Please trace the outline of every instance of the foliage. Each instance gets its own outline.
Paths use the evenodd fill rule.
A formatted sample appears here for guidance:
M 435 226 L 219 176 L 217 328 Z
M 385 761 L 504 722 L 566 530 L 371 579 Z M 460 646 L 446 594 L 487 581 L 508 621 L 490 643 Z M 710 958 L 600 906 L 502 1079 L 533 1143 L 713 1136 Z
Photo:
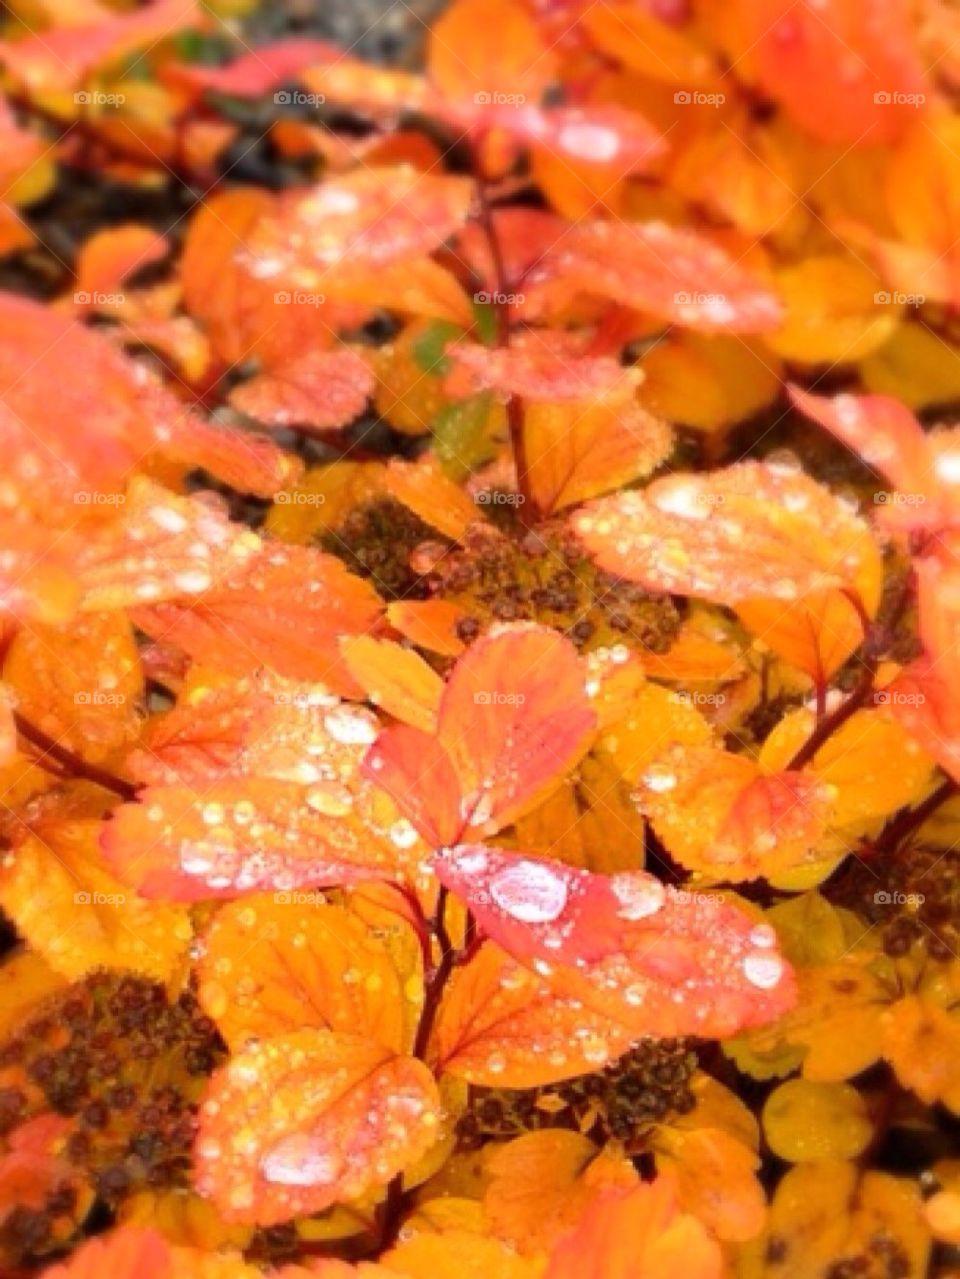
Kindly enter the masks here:
M 451 0 L 431 30 L 421 71 L 376 67 L 305 33 L 260 43 L 246 0 L 11 0 L 0 29 L 2 168 L 0 334 L 0 920 L 0 1274 L 58 1279 L 461 1279 L 910 1279 L 955 1273 L 960 1242 L 960 872 L 960 436 L 957 362 L 960 33 L 948 7 L 892 1 Z M 68 264 L 49 233 L 51 216 L 70 226 Z

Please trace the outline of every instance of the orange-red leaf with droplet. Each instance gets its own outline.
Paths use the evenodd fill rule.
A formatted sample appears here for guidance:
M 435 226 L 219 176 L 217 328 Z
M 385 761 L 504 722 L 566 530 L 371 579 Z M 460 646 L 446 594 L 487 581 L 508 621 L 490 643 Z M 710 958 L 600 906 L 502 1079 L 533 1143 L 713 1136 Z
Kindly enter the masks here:
M 143 896 L 181 901 L 204 900 L 272 889 L 286 891 L 314 885 L 335 885 L 398 877 L 402 860 L 400 848 L 375 835 L 366 820 L 354 811 L 352 794 L 342 785 L 327 781 L 308 786 L 289 781 L 259 778 L 232 778 L 208 784 L 200 794 L 186 786 L 152 787 L 141 792 L 138 802 L 119 806 L 103 831 L 102 844 L 109 863 L 122 882 L 133 885 Z
M 407 166 L 392 168 L 367 168 L 317 185 L 307 192 L 297 191 L 285 195 L 251 233 L 246 256 L 255 277 L 272 280 L 290 280 L 302 288 L 315 288 L 322 293 L 326 276 L 340 267 L 358 264 L 386 264 L 405 257 L 416 257 L 435 249 L 467 220 L 473 192 L 468 178 L 421 173 Z
M 696 231 L 673 227 L 663 222 L 636 223 L 587 221 L 570 226 L 532 271 L 527 281 L 524 309 L 529 316 L 544 313 L 581 294 L 606 298 L 682 326 L 705 332 L 760 333 L 775 330 L 782 321 L 780 302 L 772 291 L 718 245 Z
M 294 356 L 286 363 L 277 363 L 235 388 L 228 399 L 235 408 L 272 428 L 288 427 L 311 428 L 322 431 L 346 426 L 361 414 L 374 389 L 375 381 L 371 368 L 362 357 L 344 348 L 330 351 L 310 350 Z
M 875 494 L 876 518 L 889 527 L 905 530 L 932 530 L 960 524 L 960 432 L 952 428 L 927 434 L 910 409 L 896 399 L 881 395 L 856 396 L 849 393 L 831 397 L 813 395 L 791 387 L 793 402 L 808 416 L 821 425 L 887 479 L 895 491 Z
M 430 750 L 431 770 L 414 785 L 414 799 L 403 794 L 420 753 L 411 755 L 411 730 L 388 729 L 369 751 L 363 766 L 370 777 L 387 789 L 426 838 L 439 834 L 445 844 L 473 829 L 489 835 L 512 820 L 557 784 L 587 750 L 597 721 L 585 690 L 585 669 L 571 642 L 548 628 L 519 623 L 495 629 L 476 642 L 456 664 L 441 698 L 436 740 L 428 745 L 420 734 L 415 751 Z M 450 781 L 457 781 L 452 795 Z
M 559 993 L 574 996 L 633 1035 L 730 1034 L 742 1026 L 768 1020 L 789 1006 L 793 993 L 792 975 L 777 951 L 774 930 L 761 926 L 720 896 L 667 887 L 646 872 L 629 872 L 607 877 L 552 861 L 478 846 L 459 847 L 433 861 L 438 878 L 467 902 L 482 929 L 513 957 L 536 968 Z
M 205 467 L 235 487 L 268 496 L 296 478 L 300 464 L 263 436 L 209 424 L 186 407 L 143 366 L 126 357 L 109 339 L 34 301 L 11 294 L 0 294 L 0 398 L 13 416 L 3 424 L 11 432 L 12 482 L 22 489 L 26 504 L 65 505 L 75 518 L 79 507 L 104 503 L 121 490 L 131 472 L 158 454 L 191 467 Z
M 357 687 L 343 662 L 338 643 L 344 635 L 367 633 L 377 623 L 383 605 L 369 583 L 349 573 L 340 560 L 309 547 L 265 543 L 257 554 L 235 568 L 196 587 L 184 599 L 170 599 L 134 609 L 133 621 L 150 636 L 181 646 L 193 659 L 233 674 L 244 674 L 263 666 L 285 677 L 327 682 L 335 691 L 352 694 Z
M 874 552 L 868 526 L 834 495 L 798 469 L 746 461 L 715 473 L 674 475 L 656 481 L 642 492 L 625 492 L 595 502 L 573 518 L 573 529 L 602 568 L 654 589 L 690 595 L 730 605 L 761 598 L 787 602 L 819 590 L 851 585 L 864 556 Z
M 195 1185 L 202 1195 L 211 1198 L 225 1219 L 269 1225 L 353 1199 L 385 1183 L 424 1154 L 438 1135 L 441 1111 L 439 1094 L 431 1071 L 418 1059 L 399 1056 L 372 1040 L 349 1034 L 306 1029 L 278 1036 L 245 1050 L 213 1076 L 201 1113 L 195 1152 Z

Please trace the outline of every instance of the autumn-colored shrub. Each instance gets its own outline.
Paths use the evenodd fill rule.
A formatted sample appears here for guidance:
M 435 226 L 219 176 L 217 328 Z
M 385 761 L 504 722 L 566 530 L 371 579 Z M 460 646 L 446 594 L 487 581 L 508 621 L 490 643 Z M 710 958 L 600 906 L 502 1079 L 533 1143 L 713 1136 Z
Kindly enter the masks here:
M 960 426 L 960 255 L 960 26 L 948 6 L 891 0 L 452 0 L 435 21 L 416 69 L 369 64 L 337 46 L 244 0 L 10 0 L 1 27 L 0 325 L 0 1276 L 79 1279 L 909 1279 L 960 1274 Z

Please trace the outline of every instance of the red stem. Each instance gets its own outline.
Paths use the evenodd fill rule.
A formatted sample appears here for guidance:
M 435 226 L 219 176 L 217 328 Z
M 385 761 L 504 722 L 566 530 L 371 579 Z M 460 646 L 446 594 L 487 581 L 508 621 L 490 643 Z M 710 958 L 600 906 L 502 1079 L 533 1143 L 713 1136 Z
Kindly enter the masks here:
M 89 762 L 61 745 L 15 710 L 14 719 L 18 733 L 44 754 L 36 761 L 40 767 L 45 767 L 43 755 L 48 757 L 68 776 L 89 781 L 111 791 L 126 801 L 134 800 L 137 793 L 137 787 L 107 770 Z

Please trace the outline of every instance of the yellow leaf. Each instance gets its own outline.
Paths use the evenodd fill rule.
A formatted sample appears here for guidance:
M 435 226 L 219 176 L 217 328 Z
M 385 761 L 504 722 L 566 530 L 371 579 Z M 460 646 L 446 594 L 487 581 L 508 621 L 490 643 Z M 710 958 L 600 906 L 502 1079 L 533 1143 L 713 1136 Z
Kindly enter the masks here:
M 724 1130 L 717 1128 L 701 1128 L 683 1131 L 660 1126 L 653 1141 L 658 1170 L 672 1169 L 677 1178 L 680 1201 L 684 1209 L 696 1217 L 722 1241 L 741 1242 L 755 1237 L 763 1228 L 766 1207 L 764 1191 L 755 1174 L 761 1160 L 755 1151 Z
M 915 411 L 934 405 L 946 404 L 960 398 L 960 355 L 956 346 L 921 323 L 906 322 L 899 325 L 890 339 L 860 362 L 859 375 L 867 391 L 891 396 L 902 401 Z
M 279 494 L 267 515 L 265 526 L 268 532 L 284 541 L 299 544 L 307 544 L 320 534 L 336 528 L 355 507 L 382 495 L 385 490 L 385 466 L 379 462 L 338 461 L 313 467 L 305 473 L 297 486 Z
M 18 844 L 0 875 L 0 903 L 17 925 L 18 930 L 57 972 L 74 980 L 99 967 L 129 968 L 165 982 L 172 978 L 183 960 L 193 934 L 187 906 L 144 900 L 104 870 L 98 842 L 103 823 L 90 819 L 64 819 L 48 818 Z
M 0 966 L 0 1042 L 6 1040 L 11 1033 L 20 1029 L 29 1016 L 46 997 L 63 987 L 65 979 L 38 954 L 29 950 L 21 949 L 9 956 Z
M 402 722 L 427 732 L 435 731 L 437 711 L 444 685 L 439 675 L 414 651 L 389 640 L 378 640 L 370 636 L 359 636 L 344 640 L 341 646 L 348 669 L 367 694 L 368 699 L 385 712 Z
M 845 1083 L 816 1082 L 805 1079 L 795 1079 L 782 1084 L 771 1093 L 764 1106 L 762 1120 L 767 1143 L 777 1156 L 792 1163 L 807 1162 L 831 1158 L 853 1159 L 864 1150 L 872 1137 L 873 1129 L 864 1100 L 855 1088 Z
M 786 318 L 781 328 L 765 339 L 769 347 L 783 358 L 805 364 L 855 362 L 887 342 L 899 323 L 901 308 L 894 305 L 877 305 L 876 297 L 883 292 L 883 284 L 879 277 L 852 256 L 825 255 L 807 258 L 796 265 L 784 267 L 775 274 L 775 285 L 786 308 Z

